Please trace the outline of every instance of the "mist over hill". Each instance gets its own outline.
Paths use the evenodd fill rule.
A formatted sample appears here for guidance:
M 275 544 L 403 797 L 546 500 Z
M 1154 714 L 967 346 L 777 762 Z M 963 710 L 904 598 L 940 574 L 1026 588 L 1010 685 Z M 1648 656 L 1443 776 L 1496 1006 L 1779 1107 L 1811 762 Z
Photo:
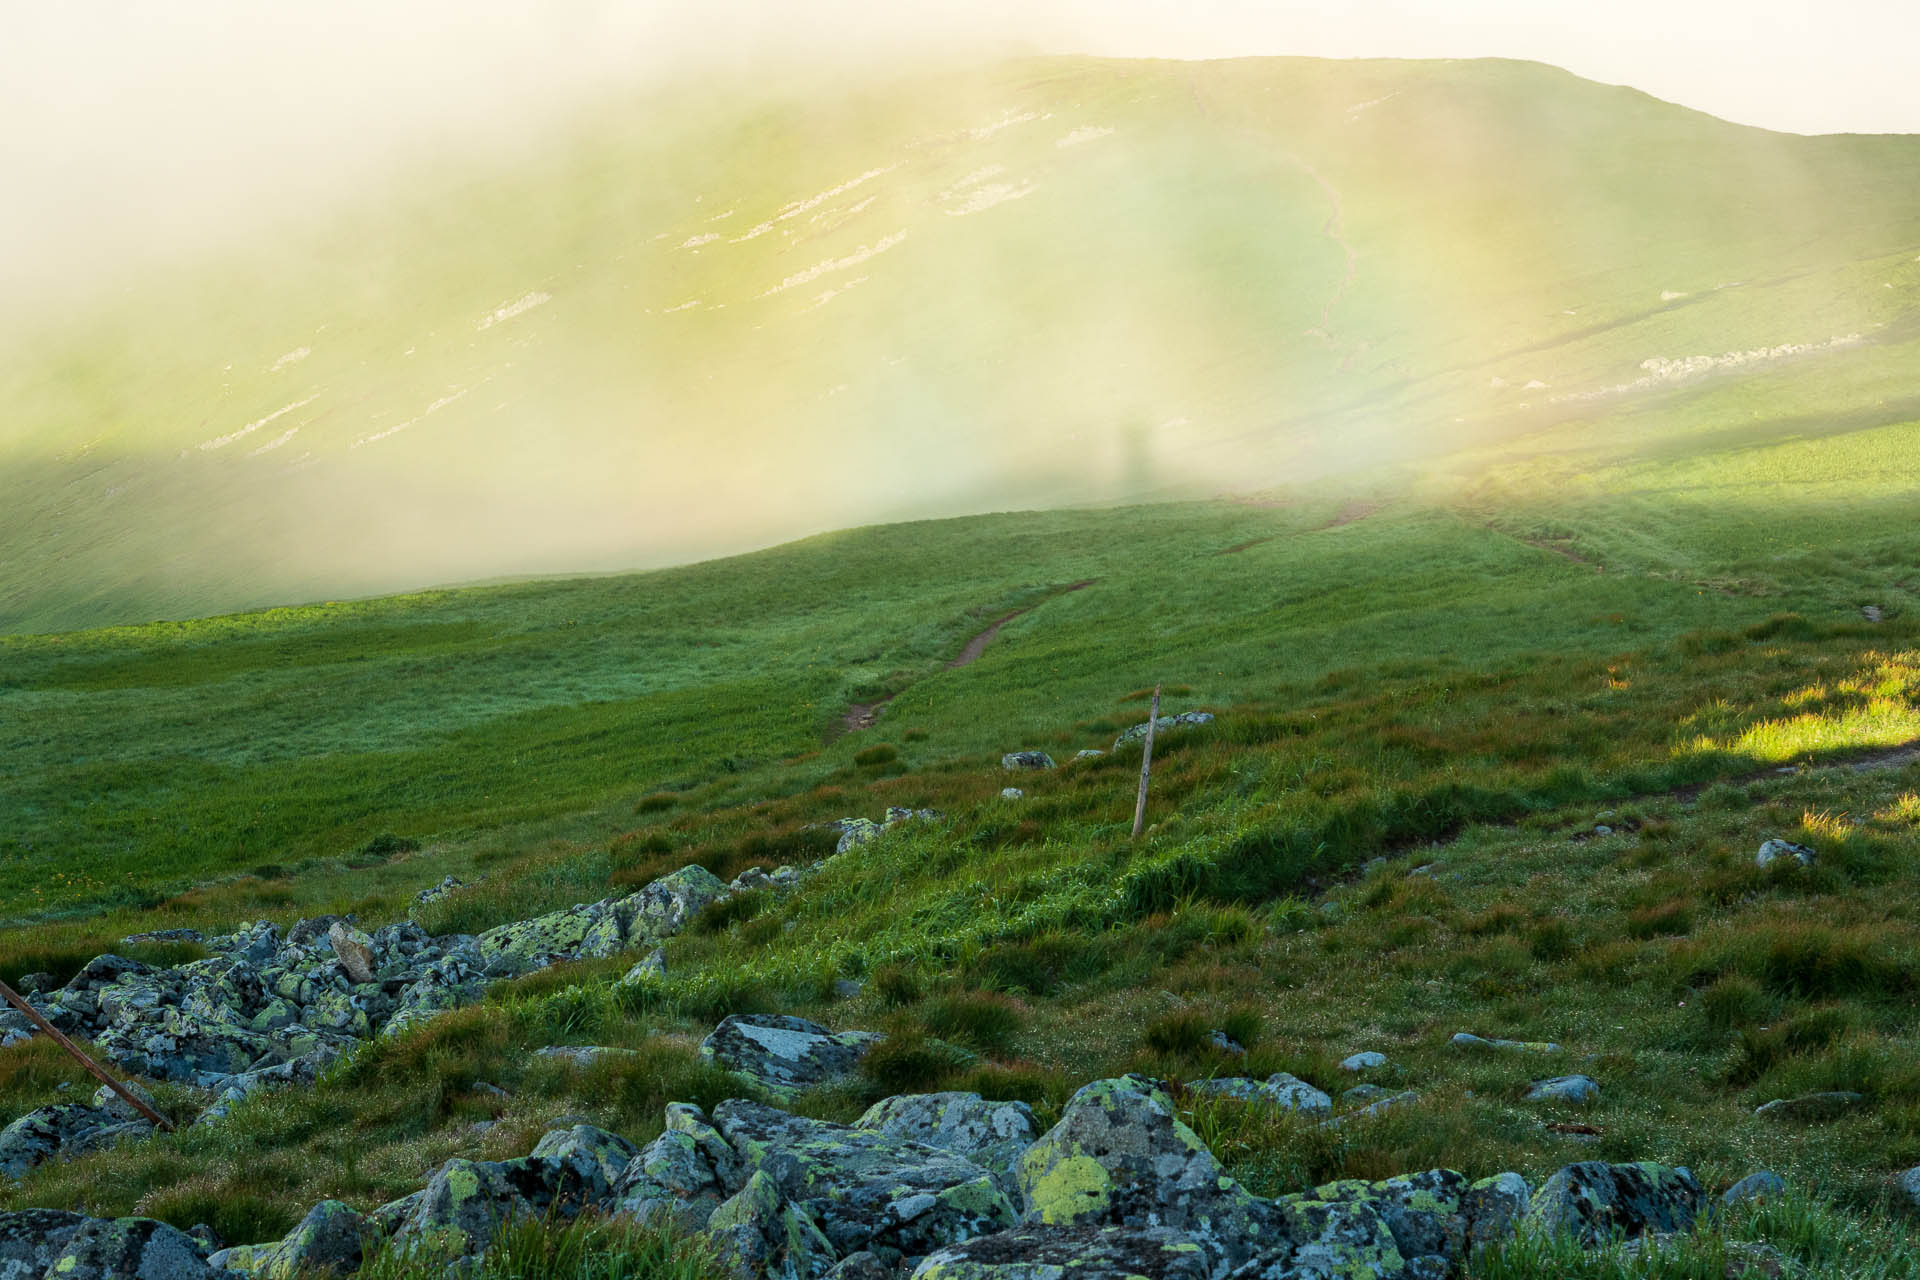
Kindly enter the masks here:
M 619 100 L 494 163 L 448 159 L 337 212 L 236 241 L 232 252 L 137 277 L 82 319 L 17 317 L 0 346 L 0 629 L 38 631 L 170 617 L 472 579 L 652 566 L 729 553 L 827 529 L 913 516 L 1376 483 L 1384 467 L 1423 482 L 1473 486 L 1518 451 L 1587 459 L 1804 433 L 1810 386 L 1826 422 L 1891 423 L 1912 418 L 1920 267 L 1920 138 L 1798 137 L 1745 128 L 1532 63 L 1255 60 L 1191 64 L 1052 58 L 763 94 L 681 90 Z

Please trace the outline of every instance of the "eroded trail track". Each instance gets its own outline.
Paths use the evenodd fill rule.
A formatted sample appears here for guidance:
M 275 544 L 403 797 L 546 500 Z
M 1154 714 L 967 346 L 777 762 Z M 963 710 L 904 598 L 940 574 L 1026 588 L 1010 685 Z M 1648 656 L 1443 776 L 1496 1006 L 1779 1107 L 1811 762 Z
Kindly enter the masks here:
M 1098 579 L 1086 579 L 1064 587 L 1032 605 L 1011 611 L 995 619 L 967 642 L 956 656 L 945 664 L 947 670 L 969 666 L 981 657 L 1007 623 L 1051 601 L 1093 585 Z M 840 719 L 838 733 L 856 732 L 871 727 L 877 720 L 883 709 L 901 693 L 903 689 L 873 702 L 851 704 Z

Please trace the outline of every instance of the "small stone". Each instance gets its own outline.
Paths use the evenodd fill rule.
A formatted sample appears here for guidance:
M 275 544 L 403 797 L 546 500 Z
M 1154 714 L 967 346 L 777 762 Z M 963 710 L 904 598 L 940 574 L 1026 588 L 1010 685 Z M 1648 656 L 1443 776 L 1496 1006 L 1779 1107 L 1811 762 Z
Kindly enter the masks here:
M 376 978 L 372 939 L 341 921 L 335 921 L 327 935 L 334 952 L 350 981 L 357 984 L 372 983 Z
M 1156 718 L 1152 723 L 1156 737 L 1173 729 L 1210 723 L 1214 720 L 1214 715 L 1204 712 L 1189 712 Z M 1147 722 L 1142 722 L 1122 732 L 1113 743 L 1115 751 L 1131 742 L 1145 739 L 1148 727 Z
M 1779 839 L 1769 839 L 1760 846 L 1755 859 L 1756 865 L 1766 867 L 1781 859 L 1790 858 L 1803 867 L 1813 865 L 1818 857 L 1816 851 L 1810 847 Z
M 1830 1091 L 1774 1100 L 1756 1108 L 1754 1115 L 1788 1120 L 1813 1121 L 1833 1119 L 1865 1102 L 1864 1094 L 1847 1091 Z
M 1378 1116 L 1388 1110 L 1418 1101 L 1418 1092 L 1410 1090 L 1398 1093 L 1392 1093 L 1369 1102 L 1357 1110 L 1323 1121 L 1320 1128 L 1339 1128 L 1351 1122 Z
M 16 985 L 17 992 L 24 995 L 32 995 L 52 991 L 59 987 L 58 979 L 53 974 L 42 972 L 28 973 L 20 978 Z
M 1106 752 L 1096 749 L 1081 749 L 1075 753 L 1073 760 L 1078 761 L 1102 758 Z
M 1047 770 L 1057 767 L 1054 761 L 1048 753 L 1037 751 L 1018 751 L 1004 754 L 1001 761 L 1003 770 Z
M 1862 607 L 1861 612 L 1864 618 L 1869 622 L 1878 623 L 1883 621 L 1884 617 L 1883 609 L 1876 605 L 1869 604 Z
M 1532 1082 L 1525 1093 L 1525 1100 L 1536 1101 L 1551 1101 L 1586 1104 L 1597 1101 L 1600 1095 L 1600 1087 L 1597 1082 L 1585 1075 L 1576 1074 Z
M 1734 1184 L 1721 1197 L 1722 1204 L 1729 1207 L 1737 1204 L 1782 1194 L 1787 1190 L 1785 1180 L 1778 1174 L 1768 1170 L 1762 1170 L 1749 1175 Z
M 1247 1051 L 1245 1047 L 1230 1037 L 1223 1030 L 1215 1028 L 1209 1032 L 1208 1041 L 1214 1048 L 1224 1053 L 1235 1056 L 1244 1056 Z
M 1023 798 L 1025 793 L 1022 789 L 1013 787 L 1006 787 L 1001 790 L 1000 795 L 1002 799 L 1009 800 L 1017 800 Z
M 1603 837 L 1613 835 L 1613 828 L 1603 824 L 1593 827 L 1593 833 L 1597 836 Z
M 1360 1051 L 1345 1059 L 1339 1064 L 1341 1069 L 1350 1072 L 1360 1072 L 1384 1067 L 1388 1061 L 1385 1055 L 1376 1051 Z
M 1489 1039 L 1461 1031 L 1451 1038 L 1451 1042 L 1455 1047 L 1471 1049 L 1494 1049 L 1511 1052 L 1558 1053 L 1562 1046 L 1552 1042 L 1526 1042 L 1503 1039 Z
M 625 983 L 629 983 L 666 977 L 666 967 L 663 948 L 655 948 L 647 957 L 634 965 L 621 980 Z
M 1903 1171 L 1894 1178 L 1894 1186 L 1908 1208 L 1920 1209 L 1920 1165 Z
M 836 999 L 851 999 L 860 995 L 864 988 L 864 984 L 857 980 L 845 978 L 835 979 L 833 988 Z
M 1341 1101 L 1349 1106 L 1360 1106 L 1389 1095 L 1391 1091 L 1379 1085 L 1368 1083 L 1356 1086 L 1346 1090 L 1341 1095 Z

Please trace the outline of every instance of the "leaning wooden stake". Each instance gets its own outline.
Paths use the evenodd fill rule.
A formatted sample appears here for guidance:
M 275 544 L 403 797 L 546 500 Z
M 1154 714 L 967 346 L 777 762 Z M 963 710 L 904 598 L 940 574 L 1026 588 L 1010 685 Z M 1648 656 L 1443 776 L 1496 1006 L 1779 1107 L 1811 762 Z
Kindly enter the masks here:
M 172 1131 L 174 1127 L 172 1123 L 155 1111 L 109 1074 L 66 1036 L 55 1027 L 33 1006 L 4 982 L 0 982 L 0 996 L 24 1014 L 40 1029 L 91 1074 L 102 1082 L 163 1131 Z
M 1154 736 L 1157 723 L 1161 686 L 1156 684 L 1152 699 L 1151 708 L 1143 750 L 1143 760 L 1132 835 L 1136 839 L 1140 836 L 1144 821 L 1148 792 Z

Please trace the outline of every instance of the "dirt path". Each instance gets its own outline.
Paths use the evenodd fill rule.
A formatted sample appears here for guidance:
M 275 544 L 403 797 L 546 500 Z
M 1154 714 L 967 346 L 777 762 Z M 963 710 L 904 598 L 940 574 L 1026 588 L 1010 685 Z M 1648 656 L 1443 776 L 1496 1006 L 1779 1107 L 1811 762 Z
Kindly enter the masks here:
M 1093 585 L 1098 579 L 1089 579 L 1074 583 L 1031 605 L 1011 611 L 996 619 L 969 640 L 957 656 L 945 664 L 945 668 L 951 670 L 971 665 L 981 657 L 1007 623 L 1055 599 Z M 884 708 L 901 693 L 904 689 L 869 704 L 853 703 L 840 719 L 840 731 L 844 733 L 861 731 L 874 725 Z

